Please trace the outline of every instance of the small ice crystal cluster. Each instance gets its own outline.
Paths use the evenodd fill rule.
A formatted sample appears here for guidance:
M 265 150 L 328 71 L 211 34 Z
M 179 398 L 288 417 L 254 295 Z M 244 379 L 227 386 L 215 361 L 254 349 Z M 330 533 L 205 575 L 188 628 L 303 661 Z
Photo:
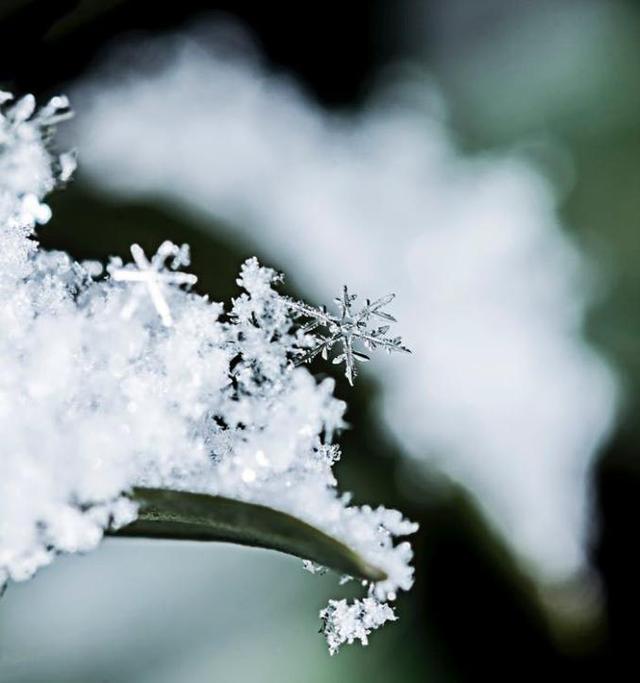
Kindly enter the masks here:
M 57 97 L 38 112 L 30 95 L 13 104 L 11 95 L 0 93 L 0 484 L 0 584 L 27 579 L 59 553 L 86 552 L 98 545 L 105 530 L 133 522 L 138 510 L 127 494 L 135 484 L 222 495 L 267 505 L 299 517 L 345 543 L 386 574 L 387 579 L 369 587 L 369 597 L 351 604 L 334 600 L 322 614 L 331 651 L 357 638 L 365 644 L 368 632 L 395 616 L 386 602 L 412 586 L 411 549 L 407 542 L 396 543 L 396 538 L 415 532 L 417 526 L 392 509 L 349 506 L 349 496 L 338 493 L 332 467 L 341 453 L 332 438 L 343 425 L 344 403 L 334 397 L 332 379 L 317 381 L 299 362 L 339 344 L 350 382 L 355 375 L 355 359 L 365 359 L 353 349 L 353 341 L 390 350 L 405 350 L 399 339 L 387 338 L 387 326 L 368 329 L 370 318 L 392 321 L 384 309 L 391 297 L 367 303 L 360 313 L 352 313 L 353 296 L 344 289 L 339 317 L 283 297 L 274 288 L 281 277 L 252 258 L 243 264 L 237 283 L 243 290 L 228 309 L 190 290 L 197 278 L 179 269 L 189 266 L 189 247 L 164 242 L 150 258 L 136 243 L 131 248 L 131 264 L 113 257 L 105 269 L 95 262 L 78 263 L 65 253 L 41 251 L 33 238 L 34 228 L 50 219 L 44 196 L 71 176 L 75 163 L 72 154 L 55 155 L 49 150 L 53 125 L 70 115 L 66 98 Z M 308 317 L 314 324 L 300 327 L 297 318 Z M 317 326 L 326 328 L 326 336 L 312 333 Z
M 0 216 L 7 227 L 20 228 L 24 231 L 32 229 L 36 223 L 41 224 L 47 223 L 51 216 L 50 208 L 42 202 L 42 198 L 59 184 L 68 180 L 75 169 L 75 155 L 71 151 L 53 158 L 44 146 L 51 135 L 56 124 L 69 118 L 71 114 L 67 97 L 53 97 L 45 107 L 36 112 L 35 97 L 28 95 L 14 103 L 11 93 L 0 91 Z
M 345 599 L 337 600 L 330 600 L 328 606 L 319 613 L 324 625 L 324 632 L 327 639 L 330 654 L 334 655 L 344 643 L 352 644 L 356 640 L 360 640 L 363 646 L 368 644 L 368 635 L 388 621 L 393 621 L 397 619 L 393 610 L 388 604 L 380 602 L 370 597 L 360 600 L 356 600 L 350 605 Z

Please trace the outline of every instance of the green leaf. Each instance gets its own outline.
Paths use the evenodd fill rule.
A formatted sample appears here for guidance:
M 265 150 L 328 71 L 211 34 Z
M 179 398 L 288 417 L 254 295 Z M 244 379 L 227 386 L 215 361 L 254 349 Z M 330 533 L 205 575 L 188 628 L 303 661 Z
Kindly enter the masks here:
M 297 518 L 269 507 L 218 496 L 162 489 L 144 488 L 134 488 L 132 498 L 139 506 L 138 519 L 111 534 L 121 536 L 202 541 L 221 541 L 276 550 L 306 559 L 357 578 L 380 582 L 386 578 L 385 572 L 370 564 L 351 548 L 320 530 Z

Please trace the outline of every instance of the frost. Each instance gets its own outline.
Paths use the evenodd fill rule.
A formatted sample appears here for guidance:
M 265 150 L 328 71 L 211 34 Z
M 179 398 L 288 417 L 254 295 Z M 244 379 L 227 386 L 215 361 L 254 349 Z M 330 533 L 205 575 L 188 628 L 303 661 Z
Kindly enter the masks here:
M 106 529 L 116 529 L 136 519 L 137 508 L 127 495 L 135 485 L 201 492 L 259 503 L 290 513 L 343 542 L 388 576 L 368 589 L 378 602 L 394 598 L 398 590 L 412 587 L 411 546 L 395 540 L 418 529 L 397 511 L 348 505 L 349 497 L 338 492 L 332 467 L 341 455 L 334 438 L 344 424 L 345 404 L 334 396 L 334 380 L 319 381 L 295 362 L 316 345 L 348 344 L 343 335 L 386 346 L 385 329 L 365 329 L 370 317 L 389 318 L 382 310 L 389 298 L 366 304 L 363 312 L 352 315 L 346 290 L 341 317 L 318 320 L 329 329 L 329 344 L 296 323 L 299 313 L 319 315 L 317 310 L 282 297 L 275 288 L 283 277 L 251 258 L 243 264 L 237 282 L 242 291 L 227 308 L 189 290 L 197 278 L 178 269 L 189 266 L 189 248 L 164 241 L 150 259 L 138 244 L 131 246 L 132 264 L 113 257 L 106 268 L 94 261 L 79 263 L 66 254 L 41 250 L 33 239 L 34 228 L 50 216 L 44 195 L 71 177 L 75 156 L 50 151 L 52 126 L 69 115 L 66 98 L 55 98 L 39 112 L 31 95 L 10 106 L 11 97 L 2 93 L 0 115 L 0 434 L 0 585 L 29 578 L 59 554 L 91 551 L 99 544 Z M 371 596 L 349 618 L 349 633 L 332 618 L 344 639 L 366 641 L 366 634 L 391 616 Z
M 338 652 L 341 645 L 345 643 L 351 644 L 356 640 L 360 640 L 362 645 L 368 645 L 368 635 L 388 621 L 395 621 L 397 618 L 392 607 L 369 597 L 362 600 L 356 600 L 350 605 L 345 599 L 339 600 L 330 600 L 327 608 L 320 611 L 320 618 L 324 621 L 323 631 L 328 643 L 330 655 L 334 655 Z

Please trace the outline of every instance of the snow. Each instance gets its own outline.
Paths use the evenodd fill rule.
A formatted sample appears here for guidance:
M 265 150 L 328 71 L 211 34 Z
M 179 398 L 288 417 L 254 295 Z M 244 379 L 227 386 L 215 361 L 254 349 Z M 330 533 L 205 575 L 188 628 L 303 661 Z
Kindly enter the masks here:
M 339 494 L 331 467 L 340 455 L 333 436 L 343 427 L 344 403 L 333 396 L 333 380 L 316 381 L 307 369 L 294 364 L 318 339 L 295 323 L 290 302 L 274 289 L 283 277 L 251 258 L 243 264 L 237 283 L 243 290 L 228 308 L 188 290 L 197 278 L 178 269 L 189 265 L 189 247 L 164 242 L 150 260 L 136 243 L 131 248 L 133 265 L 114 257 L 105 269 L 93 261 L 82 265 L 65 253 L 39 250 L 33 230 L 51 216 L 44 196 L 71 177 L 74 155 L 51 152 L 53 125 L 69 116 L 67 99 L 57 97 L 38 111 L 30 95 L 11 105 L 10 97 L 2 92 L 0 110 L 0 434 L 0 583 L 26 580 L 61 553 L 88 552 L 99 544 L 105 531 L 133 522 L 138 512 L 128 493 L 137 485 L 202 492 L 265 504 L 296 516 L 346 543 L 387 574 L 388 579 L 368 588 L 379 602 L 394 598 L 398 589 L 408 590 L 413 582 L 410 545 L 394 541 L 418 528 L 396 511 L 348 506 L 348 496 Z

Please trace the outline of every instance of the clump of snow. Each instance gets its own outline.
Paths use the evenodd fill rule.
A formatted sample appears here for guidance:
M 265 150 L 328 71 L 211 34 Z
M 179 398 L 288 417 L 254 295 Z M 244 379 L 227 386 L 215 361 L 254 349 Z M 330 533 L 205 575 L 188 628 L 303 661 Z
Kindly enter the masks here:
M 360 640 L 363 646 L 368 644 L 368 637 L 372 631 L 378 628 L 388 621 L 393 621 L 397 619 L 393 610 L 389 605 L 380 602 L 370 597 L 359 600 L 355 600 L 350 604 L 346 599 L 336 600 L 330 600 L 328 606 L 320 612 L 320 617 L 324 622 L 323 631 L 327 640 L 330 654 L 334 655 L 338 652 L 341 645 L 345 643 L 351 644 L 356 640 Z
M 188 247 L 164 242 L 149 259 L 138 244 L 131 247 L 133 264 L 114 257 L 105 270 L 94 262 L 80 264 L 64 253 L 42 251 L 33 238 L 34 227 L 50 217 L 44 196 L 72 174 L 73 156 L 52 154 L 48 145 L 53 124 L 68 114 L 66 98 L 56 98 L 38 112 L 30 95 L 9 106 L 10 97 L 3 93 L 0 113 L 0 432 L 4 436 L 0 458 L 0 582 L 26 580 L 60 553 L 86 552 L 96 547 L 107 528 L 117 528 L 134 520 L 138 511 L 127 495 L 134 485 L 197 491 L 265 504 L 297 516 L 347 544 L 387 574 L 387 579 L 369 588 L 378 601 L 393 600 L 397 590 L 411 588 L 410 545 L 394 541 L 418 528 L 396 511 L 348 506 L 348 496 L 339 494 L 331 468 L 341 453 L 332 438 L 343 425 L 344 403 L 333 396 L 333 380 L 316 381 L 307 369 L 295 365 L 323 340 L 296 324 L 291 302 L 274 289 L 282 277 L 253 258 L 243 264 L 237 283 L 243 290 L 228 308 L 190 291 L 197 278 L 180 270 L 189 264 Z M 362 634 L 380 621 L 369 608 L 362 611 Z M 349 630 L 357 619 L 349 612 Z
M 55 97 L 42 109 L 35 111 L 35 97 L 27 95 L 14 103 L 12 94 L 0 90 L 0 218 L 3 230 L 3 243 L 11 243 L 0 251 L 0 288 L 6 283 L 10 286 L 11 279 L 20 273 L 28 254 L 35 249 L 35 243 L 23 239 L 36 225 L 47 223 L 51 216 L 51 210 L 42 200 L 56 185 L 69 179 L 75 167 L 75 156 L 69 152 L 53 157 L 45 149 L 43 141 L 50 133 L 54 125 L 70 116 L 69 105 L 67 97 Z

